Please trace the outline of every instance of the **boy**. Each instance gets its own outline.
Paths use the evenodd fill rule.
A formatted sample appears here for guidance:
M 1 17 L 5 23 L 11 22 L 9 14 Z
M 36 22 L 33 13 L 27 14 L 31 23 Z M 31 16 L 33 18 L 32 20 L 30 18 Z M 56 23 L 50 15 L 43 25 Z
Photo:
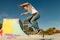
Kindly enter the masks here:
M 35 21 L 40 18 L 40 15 L 39 15 L 37 10 L 30 4 L 29 3 L 25 3 L 18 6 L 24 7 L 22 8 L 27 11 L 27 12 L 20 14 L 22 15 L 31 13 L 29 14 L 32 14 L 32 16 L 27 19 L 32 26 L 30 27 L 33 27 L 35 30 L 37 35 L 38 32 L 39 34 L 40 28 L 39 30 L 38 23 Z

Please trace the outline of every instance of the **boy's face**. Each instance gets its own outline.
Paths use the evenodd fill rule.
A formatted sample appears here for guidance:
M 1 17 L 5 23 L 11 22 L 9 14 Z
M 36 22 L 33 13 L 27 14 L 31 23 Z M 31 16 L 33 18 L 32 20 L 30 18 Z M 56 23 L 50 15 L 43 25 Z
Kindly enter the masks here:
M 23 10 L 28 10 L 28 7 L 26 6 L 22 7 L 25 9 Z

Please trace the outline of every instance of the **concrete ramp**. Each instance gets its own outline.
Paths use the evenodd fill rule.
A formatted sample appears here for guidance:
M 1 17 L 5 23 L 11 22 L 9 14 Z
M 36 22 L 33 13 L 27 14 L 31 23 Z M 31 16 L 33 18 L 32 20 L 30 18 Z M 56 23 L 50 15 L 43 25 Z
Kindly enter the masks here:
M 3 25 L 2 26 L 3 34 L 9 34 L 22 35 L 26 35 L 24 31 L 23 33 L 23 26 L 22 22 L 18 19 L 3 19 Z

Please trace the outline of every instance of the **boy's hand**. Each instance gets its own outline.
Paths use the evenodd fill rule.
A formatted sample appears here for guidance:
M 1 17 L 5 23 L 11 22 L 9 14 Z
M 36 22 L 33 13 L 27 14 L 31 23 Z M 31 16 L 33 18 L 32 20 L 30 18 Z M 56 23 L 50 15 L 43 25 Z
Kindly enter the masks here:
M 25 15 L 23 14 L 25 13 L 21 13 L 21 16 Z

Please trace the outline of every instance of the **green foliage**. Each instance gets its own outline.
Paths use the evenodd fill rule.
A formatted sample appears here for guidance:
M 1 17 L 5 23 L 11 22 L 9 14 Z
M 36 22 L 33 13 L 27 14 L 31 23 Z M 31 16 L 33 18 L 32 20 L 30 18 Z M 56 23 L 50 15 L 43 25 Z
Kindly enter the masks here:
M 50 35 L 58 33 L 60 33 L 60 30 L 59 30 L 54 27 L 52 28 L 48 28 L 48 29 L 43 31 L 44 34 L 46 35 Z
M 46 35 L 50 35 L 58 33 L 60 33 L 60 30 L 57 30 L 54 26 L 53 28 L 49 28 L 46 30 L 40 29 L 43 31 L 38 33 L 41 35 L 43 34 Z M 36 33 L 37 32 L 34 32 L 32 28 L 28 28 L 27 32 L 30 34 L 32 34 L 32 35 Z

